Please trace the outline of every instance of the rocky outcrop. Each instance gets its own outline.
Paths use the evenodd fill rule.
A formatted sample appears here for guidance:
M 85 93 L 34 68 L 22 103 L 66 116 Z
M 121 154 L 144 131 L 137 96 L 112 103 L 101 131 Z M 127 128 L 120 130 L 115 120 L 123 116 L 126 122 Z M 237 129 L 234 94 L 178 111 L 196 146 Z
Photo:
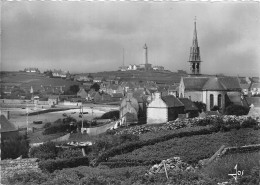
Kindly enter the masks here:
M 167 172 L 174 171 L 195 171 L 195 169 L 190 165 L 184 162 L 179 158 L 181 157 L 175 157 L 165 160 L 163 160 L 160 164 L 156 164 L 152 166 L 146 174 L 147 175 L 153 175 L 157 173 L 165 173 L 165 167 L 167 171 Z

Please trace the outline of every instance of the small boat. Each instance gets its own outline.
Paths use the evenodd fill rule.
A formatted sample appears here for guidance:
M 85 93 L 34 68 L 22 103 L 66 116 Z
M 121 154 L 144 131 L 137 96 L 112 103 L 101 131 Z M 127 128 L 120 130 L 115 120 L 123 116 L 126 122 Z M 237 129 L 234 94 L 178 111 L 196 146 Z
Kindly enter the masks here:
M 40 121 L 33 121 L 34 124 L 42 124 L 44 122 Z

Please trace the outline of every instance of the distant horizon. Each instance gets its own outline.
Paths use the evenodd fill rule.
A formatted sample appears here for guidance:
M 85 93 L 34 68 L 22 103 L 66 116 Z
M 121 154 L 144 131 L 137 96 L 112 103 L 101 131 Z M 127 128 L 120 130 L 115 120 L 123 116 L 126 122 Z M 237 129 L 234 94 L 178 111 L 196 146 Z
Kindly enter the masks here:
M 191 47 L 194 27 L 194 19 L 196 15 L 198 42 L 202 61 L 201 68 L 201 74 L 223 74 L 231 76 L 260 76 L 260 28 L 260 3 L 254 2 L 231 2 L 225 3 L 218 2 L 214 3 L 206 2 L 138 2 L 45 2 L 22 2 L 16 1 L 12 2 L 4 1 L 2 5 L 2 12 L 1 71 L 17 71 L 32 67 L 38 68 L 42 71 L 57 69 L 67 70 L 73 73 L 95 73 L 105 71 L 117 71 L 124 61 L 125 66 L 144 63 L 143 47 L 146 42 L 148 49 L 148 62 L 154 66 L 163 66 L 167 70 L 173 71 L 183 70 L 189 73 L 189 65 L 188 61 Z
M 69 73 L 74 75 L 81 74 L 91 74 L 95 73 L 110 72 L 128 72 L 135 71 L 144 72 L 148 72 L 146 71 L 133 70 L 123 71 L 116 70 L 106 71 L 90 72 L 71 72 L 68 70 L 63 70 L 61 69 L 63 71 L 69 71 Z M 184 70 L 187 74 L 188 75 L 195 76 L 199 76 L 197 77 L 205 75 L 214 76 L 220 76 L 224 75 L 222 76 L 238 77 L 259 77 L 260 79 L 260 76 L 248 76 L 234 75 L 230 75 L 222 73 L 214 74 L 209 74 L 203 73 L 199 75 L 196 75 L 190 74 L 186 71 Z M 1 72 L 20 72 L 29 73 L 31 72 L 27 72 L 26 72 L 22 70 L 15 71 L 11 71 L 1 70 Z M 166 71 L 168 71 L 172 73 L 178 73 L 178 70 L 174 71 L 168 70 L 166 68 Z M 40 74 L 43 74 L 44 71 L 47 71 L 45 70 L 41 70 L 39 67 L 38 70 L 39 68 Z M 160 72 L 161 71 L 157 71 L 153 70 L 156 72 Z M 30 67 L 32 68 L 36 68 L 38 67 Z M 51 70 L 52 72 L 52 69 L 47 69 L 47 70 Z M 59 69 L 55 69 L 58 70 L 59 70 Z M 32 73 L 33 75 L 33 72 L 30 73 Z M 30 68 L 29 66 L 28 68 Z

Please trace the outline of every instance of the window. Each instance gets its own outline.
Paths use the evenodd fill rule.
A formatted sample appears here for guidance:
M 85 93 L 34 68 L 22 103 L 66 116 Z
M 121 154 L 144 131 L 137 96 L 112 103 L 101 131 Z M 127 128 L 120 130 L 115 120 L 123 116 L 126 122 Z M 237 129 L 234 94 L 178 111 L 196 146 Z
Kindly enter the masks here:
M 222 95 L 220 93 L 218 96 L 218 107 L 221 108 Z
M 211 109 L 214 105 L 214 95 L 212 94 L 210 94 L 210 107 Z

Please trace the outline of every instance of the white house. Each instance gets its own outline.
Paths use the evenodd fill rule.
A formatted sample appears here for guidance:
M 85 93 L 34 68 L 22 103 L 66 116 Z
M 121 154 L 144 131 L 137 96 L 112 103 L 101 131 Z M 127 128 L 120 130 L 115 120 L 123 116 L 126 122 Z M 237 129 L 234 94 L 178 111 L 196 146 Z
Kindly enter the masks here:
M 178 116 L 178 114 L 183 114 L 184 112 L 184 104 L 174 96 L 173 95 L 161 96 L 161 94 L 160 92 L 156 92 L 155 91 L 153 100 L 147 105 L 147 124 L 154 124 L 165 123 L 172 120 L 176 119 Z

